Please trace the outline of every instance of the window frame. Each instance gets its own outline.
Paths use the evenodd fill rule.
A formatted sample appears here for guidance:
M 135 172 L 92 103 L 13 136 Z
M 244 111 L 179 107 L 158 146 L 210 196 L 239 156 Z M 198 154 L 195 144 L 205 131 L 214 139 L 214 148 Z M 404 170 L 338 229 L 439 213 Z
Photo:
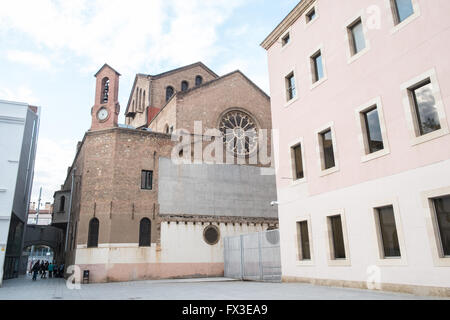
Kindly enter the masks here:
M 296 246 L 296 258 L 297 266 L 314 266 L 314 254 L 313 245 L 312 228 L 311 219 L 310 215 L 306 215 L 308 216 L 298 217 L 295 222 Z M 307 224 L 309 243 L 310 259 L 303 259 L 302 256 L 303 247 L 302 246 L 302 241 L 300 224 L 306 222 Z
M 346 218 L 344 209 L 339 209 L 329 213 L 325 218 L 326 220 L 328 245 L 327 248 L 328 256 L 327 254 L 328 260 L 328 266 L 351 266 L 351 257 L 349 243 L 348 235 Z M 334 241 L 331 222 L 331 218 L 335 217 L 340 215 L 341 220 L 344 245 L 345 252 L 346 258 L 344 259 L 336 259 L 334 251 Z
M 354 16 L 346 22 L 343 28 L 346 36 L 346 42 L 348 43 L 347 56 L 347 64 L 351 64 L 360 58 L 367 53 L 370 49 L 370 40 L 367 27 L 366 26 L 364 13 L 363 9 Z M 355 46 L 353 38 L 353 34 L 350 30 L 360 21 L 362 25 L 363 34 L 365 42 L 365 48 L 358 52 L 354 50 Z
M 184 79 L 181 83 L 181 91 L 184 92 L 188 90 L 189 90 L 189 82 L 185 80 Z M 185 85 L 185 89 L 184 87 Z
M 284 47 L 289 44 L 291 40 L 290 34 L 288 31 L 281 39 L 282 43 L 282 47 Z
M 420 6 L 418 1 L 416 0 L 411 0 L 412 2 L 414 13 L 403 21 L 399 21 L 397 8 L 396 1 L 394 0 L 385 0 L 386 2 L 386 6 L 391 12 L 392 24 L 392 28 L 390 32 L 392 36 L 394 34 L 405 27 L 413 21 L 417 19 L 421 14 Z
M 337 140 L 333 122 L 324 126 L 316 131 L 317 147 L 318 145 L 317 151 L 319 159 L 320 159 L 319 164 L 319 172 L 320 178 L 337 172 L 340 170 L 339 163 L 339 158 Z M 324 153 L 322 135 L 330 129 L 332 136 L 332 141 L 333 151 L 335 166 L 327 169 L 325 167 L 325 157 Z
M 175 90 L 173 86 L 170 85 L 166 87 L 165 94 L 165 102 L 167 103 L 172 99 L 175 94 Z M 168 94 L 168 90 L 172 90 L 172 94 L 169 98 Z
M 310 79 L 311 81 L 310 90 L 312 90 L 319 86 L 323 83 L 328 80 L 326 64 L 324 53 L 323 44 L 321 44 L 313 50 L 309 56 L 308 63 L 308 67 L 310 70 Z M 322 59 L 322 64 L 323 76 L 322 78 L 317 80 L 316 76 L 316 66 L 314 58 L 315 58 L 319 55 L 319 53 Z
M 434 68 L 400 85 L 402 96 L 403 104 L 406 116 L 406 124 L 410 134 L 410 144 L 413 146 L 421 144 L 441 137 L 449 134 L 446 112 L 445 110 L 438 79 Z M 418 122 L 416 106 L 413 98 L 411 94 L 411 89 L 424 82 L 429 79 L 432 86 L 433 94 L 440 123 L 441 129 L 432 132 L 421 136 Z
M 197 87 L 202 85 L 203 83 L 203 77 L 199 75 L 198 74 L 195 78 L 195 86 Z
M 305 19 L 304 26 L 305 30 L 309 28 L 310 26 L 314 24 L 314 22 L 318 20 L 320 16 L 318 8 L 319 4 L 317 3 L 313 3 L 312 5 L 305 10 Z M 309 20 L 309 16 L 312 11 L 315 11 L 315 16 L 313 19 Z
M 313 6 L 307 10 L 305 15 L 306 23 L 307 24 L 311 23 L 312 22 L 316 19 L 317 19 L 317 11 L 315 7 L 316 6 Z M 311 14 L 314 13 L 314 17 L 312 18 L 311 19 Z
M 408 265 L 406 245 L 404 234 L 400 208 L 398 198 L 387 198 L 385 199 L 379 199 L 370 203 L 368 213 L 371 218 L 373 227 L 373 238 L 377 245 L 375 246 L 376 264 L 379 266 L 406 266 Z M 384 252 L 384 248 L 379 219 L 377 209 L 387 207 L 389 207 L 390 205 L 393 209 L 398 240 L 401 256 L 399 257 L 385 257 Z
M 290 47 L 291 44 L 293 39 L 292 36 L 292 28 L 290 27 L 280 36 L 279 41 L 281 49 L 281 53 L 282 52 L 287 48 Z M 289 41 L 286 43 L 284 43 L 284 38 L 285 40 L 286 36 L 289 36 Z
M 303 138 L 301 138 L 289 144 L 290 145 L 289 150 L 289 158 L 291 161 L 291 172 L 292 182 L 291 180 L 292 185 L 295 185 L 306 182 L 307 176 L 306 172 L 305 153 L 304 147 Z M 294 148 L 300 146 L 301 150 L 302 163 L 303 171 L 303 178 L 297 178 L 296 172 L 297 174 L 296 166 Z
M 434 201 L 434 200 L 438 198 L 450 196 L 450 187 L 445 187 L 443 188 L 426 191 L 421 193 L 422 201 L 422 205 L 424 209 L 424 215 L 426 223 L 427 234 L 430 241 L 431 251 L 434 266 L 439 267 L 450 267 L 450 256 L 445 256 L 443 253 L 441 238 Z
M 153 170 L 141 170 L 141 190 L 148 191 L 153 191 L 154 172 Z M 152 174 L 151 175 L 150 181 L 151 180 L 150 184 L 151 184 L 149 188 L 148 186 L 148 174 Z M 145 173 L 145 177 L 144 179 L 144 175 Z
M 285 87 L 286 103 L 290 103 L 296 100 L 298 96 L 297 87 L 297 80 L 294 71 L 290 71 L 285 77 Z M 289 80 L 293 77 L 293 87 Z
M 366 162 L 371 161 L 390 154 L 390 145 L 386 125 L 384 113 L 382 100 L 380 96 L 366 102 L 355 110 L 356 123 L 359 130 L 358 139 L 360 144 L 361 156 L 361 162 Z M 368 141 L 367 126 L 365 122 L 364 115 L 369 110 L 375 107 L 377 108 L 382 138 L 383 139 L 384 149 L 380 150 L 376 152 L 370 153 L 370 150 Z

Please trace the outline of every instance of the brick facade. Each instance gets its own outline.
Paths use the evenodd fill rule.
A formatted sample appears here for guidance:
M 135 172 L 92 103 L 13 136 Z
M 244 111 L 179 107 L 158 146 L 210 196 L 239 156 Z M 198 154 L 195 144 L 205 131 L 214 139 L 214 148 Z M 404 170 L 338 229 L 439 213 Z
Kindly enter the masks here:
M 192 234 L 193 230 L 202 229 L 212 223 L 222 228 L 231 235 L 249 230 L 261 230 L 278 224 L 278 217 L 219 217 L 211 215 L 177 217 L 168 215 L 161 216 L 158 203 L 159 167 L 159 158 L 170 158 L 174 146 L 177 142 L 171 140 L 171 135 L 163 133 L 163 124 L 173 125 L 176 129 L 178 123 L 186 129 L 192 128 L 194 120 L 204 121 L 206 125 L 216 129 L 221 114 L 233 108 L 243 110 L 255 118 L 260 128 L 270 129 L 270 102 L 268 97 L 242 74 L 238 72 L 219 78 L 201 64 L 179 69 L 178 73 L 169 72 L 152 81 L 154 85 L 150 99 L 163 109 L 153 119 L 152 124 L 161 123 L 153 131 L 124 128 L 112 122 L 109 127 L 104 127 L 93 113 L 93 125 L 79 145 L 74 162 L 70 168 L 62 190 L 71 190 L 74 175 L 73 199 L 69 229 L 69 241 L 66 265 L 76 265 L 98 272 L 92 277 L 98 282 L 201 275 L 221 275 L 223 264 L 220 260 L 220 247 L 213 248 L 219 253 L 190 261 L 177 257 L 182 243 L 176 244 L 176 240 L 160 233 L 163 223 L 169 231 L 171 223 L 185 227 L 187 234 Z M 190 85 L 195 83 L 195 76 L 200 74 L 206 83 L 183 93 L 177 92 L 167 106 L 162 106 L 161 94 L 165 97 L 165 86 L 188 79 Z M 138 248 L 140 221 L 147 217 L 151 222 L 151 246 L 147 248 Z M 94 217 L 99 220 L 98 248 L 87 248 L 89 224 Z M 153 171 L 152 190 L 141 190 L 141 174 L 143 170 Z M 99 73 L 99 78 L 107 76 L 118 81 L 118 75 L 111 67 L 103 67 Z M 127 123 L 137 127 L 137 118 L 129 117 L 133 110 L 127 107 Z M 133 91 L 142 85 L 143 78 L 138 74 Z M 202 232 L 195 233 L 194 238 L 200 237 L 200 246 L 204 246 Z M 109 266 L 112 260 L 123 265 L 119 269 Z M 100 99 L 98 87 L 102 83 L 97 80 L 96 102 Z M 267 203 L 276 198 L 275 193 Z M 203 142 L 203 149 L 210 142 Z M 196 245 L 186 250 L 195 250 Z M 175 245 L 179 249 L 168 249 Z M 137 113 L 146 109 L 141 107 Z M 132 105 L 134 93 L 130 99 Z M 114 110 L 115 106 L 107 104 Z M 164 269 L 172 271 L 168 274 Z

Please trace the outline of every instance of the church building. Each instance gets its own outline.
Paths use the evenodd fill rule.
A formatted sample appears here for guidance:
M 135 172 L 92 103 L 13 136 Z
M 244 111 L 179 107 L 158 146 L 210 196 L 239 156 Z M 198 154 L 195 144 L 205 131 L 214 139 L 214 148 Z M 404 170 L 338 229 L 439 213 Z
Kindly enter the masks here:
M 223 238 L 278 228 L 278 212 L 270 203 L 277 200 L 276 185 L 272 162 L 259 159 L 272 157 L 270 134 L 259 134 L 271 129 L 270 98 L 239 70 L 220 77 L 202 63 L 197 63 L 157 75 L 137 74 L 125 112 L 125 125 L 118 124 L 120 109 L 118 98 L 120 74 L 106 64 L 97 72 L 95 103 L 91 110 L 92 125 L 78 145 L 76 154 L 60 192 L 56 194 L 54 206 L 60 208 L 60 217 L 67 217 L 68 225 L 66 256 L 66 266 L 75 265 L 82 271 L 89 270 L 90 282 L 107 282 L 151 279 L 224 276 Z M 59 205 L 60 193 L 64 193 L 64 205 Z M 203 159 L 205 154 L 211 154 L 213 161 Z M 267 153 L 267 157 L 260 157 L 260 153 Z M 222 146 L 211 149 L 211 145 Z

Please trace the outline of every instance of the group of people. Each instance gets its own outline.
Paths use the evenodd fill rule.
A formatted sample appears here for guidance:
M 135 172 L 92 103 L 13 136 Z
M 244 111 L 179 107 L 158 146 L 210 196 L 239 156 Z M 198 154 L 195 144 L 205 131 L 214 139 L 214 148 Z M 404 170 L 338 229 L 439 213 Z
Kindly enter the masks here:
M 64 265 L 63 263 L 59 265 L 53 262 L 49 263 L 48 261 L 43 261 L 38 260 L 34 264 L 31 269 L 32 277 L 32 281 L 36 281 L 38 275 L 40 275 L 42 280 L 47 278 L 47 271 L 48 273 L 48 277 L 51 278 L 60 278 L 64 277 Z

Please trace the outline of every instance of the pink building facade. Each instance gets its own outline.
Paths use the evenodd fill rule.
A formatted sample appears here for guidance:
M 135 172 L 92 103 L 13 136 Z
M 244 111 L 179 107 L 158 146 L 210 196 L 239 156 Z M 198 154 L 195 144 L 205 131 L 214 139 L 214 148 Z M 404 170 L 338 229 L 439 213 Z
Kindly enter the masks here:
M 450 58 L 450 2 L 443 0 L 303 0 L 293 10 L 261 44 L 268 51 L 273 127 L 279 130 L 279 139 L 275 146 L 278 156 L 276 161 L 283 276 L 284 281 L 295 281 L 446 296 L 450 296 Z

